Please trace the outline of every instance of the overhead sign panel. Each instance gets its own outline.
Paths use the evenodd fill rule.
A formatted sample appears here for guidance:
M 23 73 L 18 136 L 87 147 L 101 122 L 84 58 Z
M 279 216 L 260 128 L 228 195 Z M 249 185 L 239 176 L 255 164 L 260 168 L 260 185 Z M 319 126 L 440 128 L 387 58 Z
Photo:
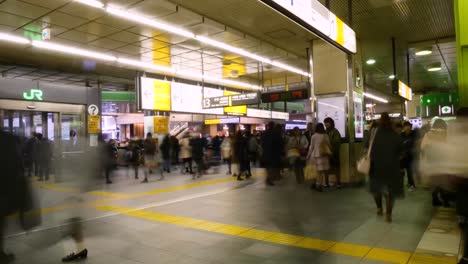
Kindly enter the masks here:
M 263 118 L 270 119 L 272 115 L 270 110 L 264 110 L 248 108 L 247 111 L 247 116 L 250 117 Z
M 400 80 L 394 80 L 393 83 L 393 94 L 398 95 L 406 100 L 411 101 L 412 99 L 412 89 Z
M 223 108 L 219 108 L 205 109 L 202 106 L 203 101 L 202 100 L 203 97 L 215 97 L 223 95 L 223 91 L 218 89 L 208 88 L 203 88 L 200 86 L 187 84 L 183 83 L 173 82 L 171 92 L 171 103 L 173 112 L 183 112 L 187 113 L 208 114 L 222 115 L 224 113 Z M 204 96 L 201 94 L 204 93 Z
M 205 120 L 205 125 L 222 124 L 235 124 L 240 122 L 240 118 L 238 117 L 234 117 L 236 118 L 232 118 L 216 119 L 209 119 Z
M 243 106 L 251 104 L 258 104 L 259 102 L 259 97 L 258 93 L 245 93 L 243 94 L 239 94 L 231 95 L 216 97 L 208 98 L 204 98 L 203 103 L 203 108 L 215 108 L 224 107 L 239 106 Z
M 141 77 L 141 91 L 142 109 L 149 110 L 171 111 L 171 84 L 172 83 L 156 79 Z
M 291 16 L 286 14 L 288 17 L 297 22 L 306 28 L 312 31 L 318 31 L 319 33 L 340 46 L 353 53 L 357 52 L 356 43 L 356 36 L 354 31 L 334 14 L 331 12 L 317 0 L 260 0 L 282 14 L 285 10 L 297 19 L 291 18 Z

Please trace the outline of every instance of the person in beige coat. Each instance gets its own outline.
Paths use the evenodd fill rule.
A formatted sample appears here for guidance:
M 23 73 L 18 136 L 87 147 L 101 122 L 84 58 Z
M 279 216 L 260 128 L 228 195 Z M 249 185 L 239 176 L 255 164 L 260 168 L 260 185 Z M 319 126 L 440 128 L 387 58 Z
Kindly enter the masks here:
M 190 142 L 190 136 L 187 132 L 180 141 L 180 155 L 182 159 L 183 163 L 183 165 L 181 168 L 181 172 L 182 174 L 187 173 L 193 174 L 192 163 L 192 148 Z

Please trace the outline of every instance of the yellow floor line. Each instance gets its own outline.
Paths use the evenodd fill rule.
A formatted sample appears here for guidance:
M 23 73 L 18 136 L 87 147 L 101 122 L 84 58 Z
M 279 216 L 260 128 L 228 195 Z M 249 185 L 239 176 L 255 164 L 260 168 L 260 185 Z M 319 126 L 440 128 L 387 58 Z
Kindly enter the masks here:
M 431 256 L 424 256 L 420 254 L 414 254 L 410 252 L 379 248 L 373 248 L 369 246 L 310 238 L 275 232 L 244 227 L 185 217 L 182 217 L 126 207 L 110 205 L 102 205 L 95 208 L 98 210 L 117 213 L 142 219 L 171 224 L 201 230 L 266 242 L 283 245 L 315 250 L 372 260 L 382 261 L 390 263 L 407 264 L 448 264 L 455 263 L 455 258 Z

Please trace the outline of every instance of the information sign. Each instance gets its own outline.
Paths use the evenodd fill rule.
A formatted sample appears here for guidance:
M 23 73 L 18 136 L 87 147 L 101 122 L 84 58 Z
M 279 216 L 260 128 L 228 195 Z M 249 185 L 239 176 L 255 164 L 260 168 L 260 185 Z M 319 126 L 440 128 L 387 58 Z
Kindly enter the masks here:
M 93 134 L 100 133 L 100 116 L 98 115 L 88 115 L 88 133 Z

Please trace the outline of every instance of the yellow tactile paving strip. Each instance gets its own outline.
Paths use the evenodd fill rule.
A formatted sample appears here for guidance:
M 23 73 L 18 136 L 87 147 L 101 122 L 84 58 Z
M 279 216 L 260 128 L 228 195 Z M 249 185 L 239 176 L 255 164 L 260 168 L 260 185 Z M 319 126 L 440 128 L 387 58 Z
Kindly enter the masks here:
M 147 220 L 165 223 L 201 230 L 227 235 L 267 242 L 282 245 L 321 251 L 371 260 L 402 264 L 452 264 L 456 263 L 456 258 L 434 256 L 381 248 L 373 248 L 369 246 L 323 240 L 281 233 L 238 226 L 185 217 L 176 216 L 126 207 L 110 205 L 99 205 L 95 209 L 108 212 L 112 212 Z

